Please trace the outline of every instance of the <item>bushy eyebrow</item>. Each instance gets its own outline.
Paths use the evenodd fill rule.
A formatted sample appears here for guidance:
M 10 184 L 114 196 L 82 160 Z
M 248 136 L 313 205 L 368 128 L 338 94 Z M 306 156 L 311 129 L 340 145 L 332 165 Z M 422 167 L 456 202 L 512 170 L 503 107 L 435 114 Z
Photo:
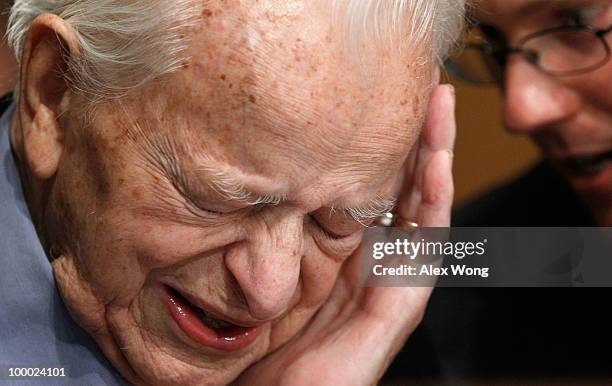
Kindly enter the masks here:
M 206 173 L 210 187 L 225 200 L 232 201 L 237 201 L 251 206 L 262 205 L 278 205 L 287 199 L 285 195 L 257 195 L 247 190 L 244 184 L 237 180 L 235 176 L 226 173 L 221 170 L 205 166 L 199 168 Z M 330 215 L 334 213 L 338 210 L 342 210 L 345 214 L 364 226 L 371 223 L 376 218 L 382 216 L 393 209 L 397 201 L 395 197 L 391 196 L 377 196 L 364 206 L 343 208 L 333 207 L 330 208 Z
M 223 199 L 229 201 L 237 201 L 251 206 L 260 205 L 278 205 L 286 198 L 281 195 L 257 195 L 248 191 L 243 183 L 239 181 L 233 174 L 220 168 L 211 166 L 217 163 L 212 157 L 205 155 L 199 166 L 198 171 L 204 172 L 207 185 Z M 167 175 L 175 187 L 184 195 L 188 195 L 192 190 L 191 178 L 188 178 L 181 165 L 176 143 L 169 136 L 150 135 L 146 134 L 139 122 L 134 122 L 134 127 L 143 134 L 147 146 L 144 147 L 145 155 L 157 169 Z
M 209 166 L 201 166 L 198 170 L 205 172 L 207 177 L 207 181 L 210 187 L 225 200 L 230 201 L 237 201 L 251 206 L 262 205 L 278 205 L 285 200 L 285 195 L 257 195 L 247 190 L 244 184 L 236 179 L 236 177 L 219 169 L 216 169 Z
M 360 207 L 345 208 L 343 209 L 346 214 L 364 226 L 371 223 L 371 221 L 387 213 L 393 209 L 397 201 L 395 197 L 391 196 L 386 197 L 378 196 L 364 206 Z M 336 209 L 332 208 L 332 212 Z
M 209 186 L 224 199 L 228 201 L 236 201 L 250 206 L 263 205 L 278 205 L 285 201 L 287 197 L 281 194 L 277 195 L 258 195 L 253 193 L 246 189 L 245 185 L 234 176 L 222 170 L 207 166 L 202 166 L 198 169 L 206 173 Z M 396 198 L 392 196 L 377 196 L 364 206 L 340 208 L 331 206 L 330 211 L 330 215 L 340 209 L 347 215 L 362 225 L 366 225 L 378 217 L 382 216 L 393 209 L 396 203 Z
M 251 206 L 264 205 L 279 205 L 288 198 L 284 194 L 258 195 L 248 190 L 245 185 L 232 173 L 222 168 L 212 166 L 217 162 L 210 157 L 204 157 L 208 158 L 201 163 L 198 170 L 204 173 L 209 187 L 219 195 L 223 200 L 238 202 Z M 167 139 L 163 141 L 156 137 L 148 139 L 149 144 L 158 151 L 148 153 L 150 158 L 153 154 L 162 168 L 172 179 L 174 184 L 186 195 L 189 182 L 182 170 L 174 142 Z M 341 209 L 347 215 L 362 225 L 366 225 L 376 218 L 382 216 L 393 209 L 397 199 L 392 196 L 377 196 L 365 205 L 358 207 L 348 207 L 342 208 L 331 206 L 330 215 Z

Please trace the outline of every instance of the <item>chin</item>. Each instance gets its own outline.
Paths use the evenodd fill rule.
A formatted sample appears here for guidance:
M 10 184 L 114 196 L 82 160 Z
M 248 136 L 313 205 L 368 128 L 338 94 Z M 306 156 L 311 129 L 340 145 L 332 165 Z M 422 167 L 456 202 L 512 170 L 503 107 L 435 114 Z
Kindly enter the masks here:
M 158 385 L 224 385 L 231 382 L 253 363 L 262 358 L 268 352 L 270 328 L 262 328 L 255 339 L 247 343 L 241 342 L 233 345 L 220 346 L 212 340 L 198 340 L 189 335 L 173 316 L 158 288 L 150 288 L 143 291 L 142 295 L 128 307 L 115 309 L 107 307 L 106 318 L 109 329 L 112 333 L 112 345 L 98 339 L 98 343 L 106 355 L 127 380 L 135 384 Z

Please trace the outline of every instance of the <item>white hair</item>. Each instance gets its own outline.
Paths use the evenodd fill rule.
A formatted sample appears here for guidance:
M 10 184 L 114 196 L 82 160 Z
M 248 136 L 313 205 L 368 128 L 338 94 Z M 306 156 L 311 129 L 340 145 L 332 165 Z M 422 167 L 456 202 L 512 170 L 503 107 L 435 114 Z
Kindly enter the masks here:
M 7 34 L 16 56 L 20 60 L 25 40 L 31 24 L 37 16 L 46 13 L 54 14 L 67 21 L 76 32 L 81 51 L 79 56 L 67 58 L 68 70 L 65 75 L 71 87 L 93 101 L 122 97 L 163 75 L 175 72 L 187 58 L 183 57 L 186 48 L 185 29 L 196 24 L 200 9 L 193 0 L 16 0 L 11 11 Z M 355 35 L 362 31 L 372 30 L 378 37 L 387 35 L 385 31 L 398 30 L 408 26 L 408 39 L 413 43 L 431 45 L 433 58 L 439 60 L 446 56 L 462 26 L 465 0 L 332 0 L 344 7 L 349 33 Z
M 187 48 L 184 37 L 185 29 L 194 24 L 198 13 L 190 0 L 16 0 L 11 10 L 7 33 L 9 41 L 15 52 L 16 58 L 20 61 L 24 43 L 31 24 L 38 15 L 49 13 L 54 14 L 67 21 L 76 32 L 81 52 L 76 58 L 69 58 L 66 76 L 71 86 L 91 100 L 104 99 L 123 96 L 134 90 L 138 89 L 159 76 L 173 72 L 180 68 L 184 59 L 181 54 Z
M 372 39 L 383 45 L 387 42 L 390 49 L 395 49 L 399 46 L 416 47 L 430 46 L 433 61 L 441 62 L 447 57 L 463 27 L 466 4 L 466 0 L 334 0 L 335 6 L 333 11 L 337 14 L 343 14 L 346 19 L 346 33 L 351 39 L 352 45 L 358 45 L 365 39 Z M 394 41 L 399 38 L 401 42 Z

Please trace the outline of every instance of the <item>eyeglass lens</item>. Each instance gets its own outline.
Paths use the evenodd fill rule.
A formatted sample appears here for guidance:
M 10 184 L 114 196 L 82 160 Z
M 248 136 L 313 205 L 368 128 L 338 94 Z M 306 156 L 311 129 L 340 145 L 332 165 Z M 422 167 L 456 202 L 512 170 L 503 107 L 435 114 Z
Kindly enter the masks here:
M 591 30 L 576 28 L 558 28 L 539 34 L 535 34 L 523 41 L 519 46 L 516 54 L 522 55 L 524 59 L 539 67 L 543 71 L 552 75 L 560 76 L 576 74 L 590 71 L 605 63 L 610 58 L 610 51 L 604 40 Z M 504 69 L 507 58 L 505 54 L 496 54 L 495 48 L 480 44 L 467 46 L 458 56 L 452 59 L 452 65 L 449 71 L 453 75 L 465 81 L 479 84 L 500 82 L 503 78 Z
M 525 51 L 537 53 L 537 65 L 544 71 L 553 75 L 562 75 L 589 70 L 607 60 L 608 52 L 605 44 L 594 32 L 583 30 L 561 30 L 534 37 L 524 42 L 521 48 Z

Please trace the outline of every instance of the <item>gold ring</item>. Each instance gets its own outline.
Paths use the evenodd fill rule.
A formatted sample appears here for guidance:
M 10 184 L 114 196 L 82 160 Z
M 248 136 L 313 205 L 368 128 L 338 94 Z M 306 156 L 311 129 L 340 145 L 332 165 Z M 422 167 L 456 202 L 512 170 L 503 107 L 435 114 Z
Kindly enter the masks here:
M 394 226 L 407 230 L 413 230 L 419 227 L 418 223 L 411 221 L 399 216 L 396 216 L 394 220 Z

